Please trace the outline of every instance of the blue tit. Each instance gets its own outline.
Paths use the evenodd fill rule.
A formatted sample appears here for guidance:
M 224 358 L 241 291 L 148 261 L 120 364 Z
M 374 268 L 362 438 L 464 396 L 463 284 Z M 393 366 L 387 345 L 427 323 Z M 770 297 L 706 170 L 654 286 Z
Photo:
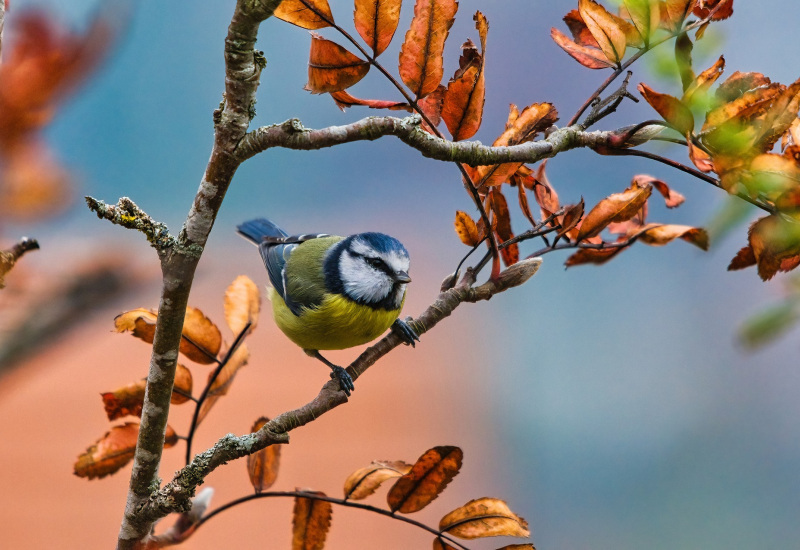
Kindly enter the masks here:
M 282 332 L 309 355 L 318 359 L 332 369 L 331 378 L 337 379 L 342 390 L 349 396 L 354 387 L 352 379 L 345 369 L 330 362 L 318 350 L 337 350 L 365 344 L 375 339 L 390 328 L 407 344 L 413 345 L 419 338 L 412 328 L 398 318 L 404 302 L 406 287 L 409 282 L 409 253 L 397 239 L 381 233 L 369 232 L 344 237 L 322 234 L 290 235 L 266 219 L 254 219 L 237 226 L 238 233 L 257 245 L 267 270 L 272 287 L 269 291 L 275 322 Z

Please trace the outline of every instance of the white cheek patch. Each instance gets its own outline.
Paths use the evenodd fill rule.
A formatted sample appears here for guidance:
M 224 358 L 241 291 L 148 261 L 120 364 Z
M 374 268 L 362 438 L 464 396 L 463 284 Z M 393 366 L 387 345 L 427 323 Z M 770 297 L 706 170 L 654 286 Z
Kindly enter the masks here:
M 346 292 L 351 298 L 368 302 L 379 302 L 389 296 L 392 290 L 393 282 L 387 274 L 376 270 L 367 265 L 363 258 L 351 255 L 347 250 L 340 256 L 339 267 L 342 282 Z

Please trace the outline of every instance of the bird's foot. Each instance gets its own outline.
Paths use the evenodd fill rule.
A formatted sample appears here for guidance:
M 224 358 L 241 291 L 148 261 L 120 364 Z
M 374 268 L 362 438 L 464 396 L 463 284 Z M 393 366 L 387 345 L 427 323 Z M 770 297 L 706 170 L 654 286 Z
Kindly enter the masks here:
M 354 384 L 352 378 L 343 367 L 333 365 L 329 365 L 332 370 L 330 377 L 337 380 L 339 382 L 340 388 L 349 397 L 352 391 L 354 391 Z
M 406 323 L 398 318 L 394 322 L 391 327 L 391 330 L 402 340 L 404 344 L 415 347 L 415 341 L 420 341 L 420 339 L 416 332 Z

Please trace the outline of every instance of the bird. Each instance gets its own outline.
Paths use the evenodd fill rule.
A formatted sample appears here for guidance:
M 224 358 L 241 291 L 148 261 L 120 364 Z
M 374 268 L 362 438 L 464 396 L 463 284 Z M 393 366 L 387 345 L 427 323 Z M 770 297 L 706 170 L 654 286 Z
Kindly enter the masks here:
M 405 300 L 407 283 L 411 283 L 408 250 L 396 239 L 383 233 L 365 232 L 344 237 L 326 234 L 290 235 L 268 219 L 258 218 L 237 225 L 237 233 L 257 246 L 266 268 L 271 287 L 267 293 L 272 304 L 273 316 L 278 328 L 307 354 L 321 361 L 331 369 L 331 378 L 337 380 L 342 391 L 349 397 L 354 388 L 353 379 L 343 367 L 334 364 L 320 354 L 320 350 L 340 350 L 371 342 L 389 329 L 400 337 L 402 342 L 413 347 L 420 337 L 399 315 Z

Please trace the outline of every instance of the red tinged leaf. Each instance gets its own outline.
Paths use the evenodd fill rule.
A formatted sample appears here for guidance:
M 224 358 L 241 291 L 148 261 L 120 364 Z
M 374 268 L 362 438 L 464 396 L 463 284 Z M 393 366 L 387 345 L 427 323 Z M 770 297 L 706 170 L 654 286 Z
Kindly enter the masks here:
M 408 103 L 385 100 L 364 99 L 356 98 L 346 91 L 342 90 L 337 92 L 331 92 L 330 94 L 339 108 L 343 111 L 347 108 L 354 106 L 364 106 L 375 109 L 404 110 L 404 111 L 413 112 L 412 108 Z
M 472 500 L 444 516 L 439 522 L 439 530 L 463 539 L 472 539 L 497 536 L 530 537 L 527 521 L 513 513 L 503 500 L 486 497 L 478 499 Z
M 443 55 L 444 45 L 458 8 L 456 0 L 416 0 L 414 14 L 409 31 L 406 33 L 399 57 L 399 73 L 403 81 L 417 97 L 421 98 L 436 90 L 442 81 L 443 73 Z
M 508 241 L 514 237 L 511 227 L 510 215 L 506 199 L 499 189 L 492 189 L 489 194 L 490 199 L 491 209 L 495 216 L 493 226 L 501 242 Z M 516 263 L 519 259 L 519 252 L 518 245 L 514 243 L 500 249 L 501 255 L 506 266 L 510 266 Z
M 488 22 L 480 11 L 475 14 L 476 27 L 479 32 L 481 43 L 480 53 L 469 39 L 462 47 L 462 53 L 459 63 L 459 68 L 448 84 L 444 97 L 442 112 L 442 117 L 455 142 L 474 136 L 481 124 L 483 111 L 485 91 L 485 82 L 484 67 L 486 38 L 488 31 Z
M 314 30 L 330 26 L 333 24 L 334 20 L 327 0 L 283 0 L 275 10 L 273 15 L 277 18 L 305 29 Z
M 398 26 L 402 0 L 355 0 L 354 22 L 357 31 L 371 49 L 374 57 L 380 55 L 389 45 Z
M 274 444 L 247 456 L 247 468 L 250 480 L 256 493 L 260 493 L 265 490 L 270 488 L 275 482 L 277 478 L 280 462 L 281 445 Z M 255 432 L 261 429 L 269 420 L 267 417 L 260 417 L 251 428 L 251 432 Z
M 651 176 L 643 174 L 635 175 L 632 181 L 637 185 L 641 187 L 652 185 L 664 197 L 667 208 L 674 208 L 684 203 L 686 198 L 681 194 L 671 189 L 666 183 Z
M 613 194 L 599 202 L 585 217 L 578 233 L 577 240 L 583 240 L 597 235 L 612 222 L 623 222 L 634 217 L 646 202 L 652 191 L 652 186 L 640 186 L 635 180 L 628 189 L 621 193 Z
M 547 160 L 543 160 L 537 168 L 534 176 L 536 183 L 534 190 L 536 200 L 540 207 L 542 218 L 546 218 L 560 209 L 560 205 L 557 193 L 550 183 L 546 175 L 546 168 Z
M 561 222 L 561 226 L 556 235 L 561 236 L 568 235 L 573 238 L 572 233 L 584 216 L 585 205 L 582 196 L 580 202 L 577 204 L 567 206 Z
M 442 119 L 441 115 L 443 107 L 443 100 L 446 88 L 440 84 L 437 89 L 420 100 L 417 101 L 417 105 L 425 116 L 430 120 L 435 128 L 440 124 Z M 429 126 L 427 122 L 423 121 L 422 129 L 431 134 L 436 135 L 436 132 Z
M 344 486 L 344 499 L 361 500 L 373 494 L 380 486 L 383 482 L 400 477 L 406 474 L 411 470 L 411 466 L 402 461 L 374 461 L 368 466 L 360 469 L 352 473 L 346 480 Z
M 797 221 L 785 219 L 779 215 L 771 215 L 760 219 L 752 225 L 749 231 L 749 243 L 758 267 L 758 273 L 762 280 L 769 280 L 779 271 L 792 270 L 796 265 L 795 257 L 800 255 L 800 225 Z
M 480 243 L 480 242 L 485 236 L 478 229 L 473 219 L 466 213 L 462 211 L 457 211 L 455 219 L 455 229 L 460 239 L 465 245 L 473 247 Z
M 358 82 L 367 74 L 370 66 L 368 62 L 364 61 L 341 46 L 312 32 L 312 38 L 309 58 L 308 81 L 304 88 L 312 93 L 334 92 L 346 89 Z
M 694 118 L 689 108 L 676 98 L 667 94 L 663 94 L 656 92 L 643 83 L 640 83 L 638 89 L 648 103 L 661 115 L 663 119 L 679 132 L 684 135 L 694 130 Z
M 599 50 L 599 45 L 589 30 L 579 12 L 577 9 L 573 9 L 564 16 L 563 20 L 567 25 L 572 35 L 574 40 L 577 45 L 595 48 Z
M 293 512 L 293 527 L 292 550 L 323 550 L 326 537 L 331 525 L 332 513 L 332 506 L 330 502 L 302 497 L 296 497 Z M 325 496 L 323 492 L 311 491 L 303 491 L 310 494 L 321 496 Z
M 388 493 L 387 501 L 392 512 L 411 513 L 421 510 L 437 497 L 446 487 L 459 471 L 463 460 L 463 452 L 458 447 L 448 446 L 438 446 L 425 452 L 412 467 L 411 471 L 398 479 Z
M 551 37 L 557 45 L 582 65 L 591 69 L 601 69 L 614 67 L 614 64 L 608 61 L 602 51 L 598 48 L 582 45 L 574 42 L 563 33 L 554 27 L 551 30 Z
M 106 392 L 101 395 L 109 422 L 125 416 L 140 416 L 142 410 L 144 395 L 147 381 L 143 379 L 139 381 L 117 389 L 112 392 Z
M 139 422 L 130 422 L 114 427 L 82 454 L 78 458 L 74 466 L 74 474 L 88 479 L 101 478 L 114 473 L 127 464 L 133 457 L 138 437 L 139 427 Z M 178 439 L 173 429 L 167 425 L 165 440 L 165 448 L 174 446 Z
M 511 184 L 517 186 L 518 192 L 518 199 L 520 208 L 525 216 L 532 226 L 536 226 L 537 224 L 530 209 L 529 202 L 527 196 L 527 188 L 519 178 L 518 172 L 512 177 Z
M 579 250 L 567 258 L 564 266 L 568 268 L 576 265 L 589 264 L 601 265 L 609 261 L 624 249 L 623 247 L 611 247 L 600 249 L 592 249 L 584 248 Z
M 623 59 L 626 50 L 627 38 L 625 31 L 620 25 L 620 19 L 612 15 L 602 6 L 591 0 L 580 0 L 578 9 L 582 18 L 608 61 L 617 64 Z
M 714 11 L 711 21 L 725 19 L 729 17 L 733 14 L 733 0 L 697 0 L 695 7 L 693 9 L 693 14 L 702 19 L 706 18 Z

